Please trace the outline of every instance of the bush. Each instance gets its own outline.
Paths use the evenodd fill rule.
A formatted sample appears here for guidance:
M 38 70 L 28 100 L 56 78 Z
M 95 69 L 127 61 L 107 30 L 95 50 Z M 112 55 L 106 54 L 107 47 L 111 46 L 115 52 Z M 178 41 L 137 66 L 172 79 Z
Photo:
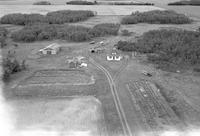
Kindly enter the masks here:
M 142 23 L 159 24 L 185 24 L 190 23 L 193 21 L 186 16 L 185 15 L 176 13 L 177 12 L 167 10 L 163 11 L 157 10 L 153 10 L 155 11 L 142 12 L 144 13 L 137 12 L 133 13 L 130 15 L 126 16 L 121 20 L 121 24 L 133 24 Z
M 5 82 L 9 81 L 10 77 L 10 75 L 15 73 L 18 72 L 22 71 L 22 70 L 26 69 L 27 65 L 26 67 L 25 60 L 23 60 L 21 64 L 20 64 L 18 60 L 11 58 L 5 58 L 7 59 L 3 59 L 3 75 L 2 80 Z
M 37 23 L 41 23 L 58 24 L 62 24 L 72 22 L 76 22 L 85 20 L 95 15 L 94 12 L 85 10 L 62 10 L 60 11 L 48 12 L 46 16 L 38 14 L 20 14 L 22 13 L 9 14 L 2 17 L 0 21 L 1 24 L 7 24 L 24 25 Z
M 0 27 L 0 47 L 2 48 L 7 45 L 6 40 L 8 33 L 7 29 L 2 27 Z
M 51 3 L 47 1 L 41 1 L 33 3 L 33 5 L 51 5 Z
M 79 0 L 73 0 L 75 1 L 70 1 L 65 4 L 76 5 L 96 5 L 98 3 L 96 2 L 85 1 Z
M 121 29 L 122 36 L 130 36 L 131 35 L 131 31 L 130 33 L 127 29 L 123 29 L 122 31 Z

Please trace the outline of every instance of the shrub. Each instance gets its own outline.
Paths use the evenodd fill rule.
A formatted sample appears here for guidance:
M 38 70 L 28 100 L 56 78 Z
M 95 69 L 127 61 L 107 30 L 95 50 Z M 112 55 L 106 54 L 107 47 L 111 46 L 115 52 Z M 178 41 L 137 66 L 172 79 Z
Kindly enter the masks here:
M 6 40 L 8 33 L 7 29 L 2 27 L 0 27 L 0 47 L 2 48 L 7 45 Z
M 74 11 L 70 10 L 60 10 L 62 11 L 58 11 L 50 12 L 46 15 L 47 19 L 50 24 L 60 24 L 72 22 L 76 22 L 85 20 L 89 18 L 90 17 L 94 16 L 94 12 L 91 11 L 81 10 Z
M 65 4 L 76 5 L 96 5 L 98 3 L 96 2 L 85 1 L 79 0 L 73 0 L 75 1 L 70 1 Z
M 2 63 L 3 69 L 3 73 L 2 80 L 5 82 L 9 81 L 10 77 L 10 75 L 16 73 L 16 72 L 20 72 L 22 70 L 26 69 L 27 65 L 26 67 L 25 61 L 24 59 L 20 65 L 19 61 L 14 58 L 15 59 L 11 58 L 8 58 L 8 57 L 5 59 L 3 59 L 3 65 Z
M 130 33 L 127 29 L 123 29 L 122 31 L 121 29 L 122 36 L 130 36 L 131 35 L 131 31 Z
M 163 11 L 157 10 L 153 10 L 155 11 L 142 12 L 144 13 L 137 12 L 133 13 L 130 15 L 124 17 L 121 21 L 122 24 L 133 24 L 142 23 L 159 24 L 183 24 L 190 23 L 193 21 L 186 16 L 185 15 L 176 13 L 177 12 L 167 10 Z
M 41 1 L 33 3 L 33 5 L 51 5 L 51 3 L 47 1 Z

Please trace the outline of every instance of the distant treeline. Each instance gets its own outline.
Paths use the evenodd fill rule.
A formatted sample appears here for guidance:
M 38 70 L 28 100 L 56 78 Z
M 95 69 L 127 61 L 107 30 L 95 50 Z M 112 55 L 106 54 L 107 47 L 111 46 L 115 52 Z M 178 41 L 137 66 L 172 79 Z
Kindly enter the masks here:
M 33 3 L 33 5 L 50 5 L 52 4 L 48 1 L 41 1 Z
M 72 5 L 96 5 L 98 3 L 95 1 L 93 2 L 89 1 L 75 0 L 71 1 L 65 3 L 67 4 Z
M 93 11 L 83 10 L 61 10 L 59 11 L 55 11 L 47 13 L 47 15 L 35 14 L 23 14 L 19 13 L 9 14 L 2 17 L 0 21 L 1 24 L 7 24 L 24 25 L 38 23 L 42 23 L 57 24 L 61 24 L 75 22 L 82 21 L 87 19 L 90 17 L 96 16 L 95 15 Z
M 171 5 L 174 6 L 172 5 L 176 6 L 180 6 L 189 5 L 196 6 L 200 6 L 200 1 L 198 0 L 192 0 L 188 1 L 181 1 L 169 3 L 168 5 Z
M 121 21 L 122 24 L 133 24 L 142 23 L 159 24 L 184 24 L 191 23 L 192 21 L 191 19 L 183 14 L 179 14 L 173 11 L 169 10 L 163 10 L 165 11 L 157 10 L 152 10 L 154 11 L 142 12 L 137 12 L 133 13 L 130 15 L 123 17 Z
M 66 2 L 66 4 L 77 5 L 154 5 L 154 3 L 149 3 L 139 2 L 141 3 L 137 2 L 107 2 L 109 1 L 104 2 L 100 1 L 101 2 L 93 1 L 95 2 L 87 1 L 78 0 L 74 0 L 72 1 Z
M 119 50 L 126 51 L 134 51 L 148 54 L 148 59 L 152 62 L 157 64 L 160 66 L 174 64 L 178 64 L 176 65 L 182 64 L 191 65 L 200 64 L 200 47 L 199 42 L 200 44 L 200 32 L 198 31 L 175 30 L 168 30 L 162 29 L 164 30 L 154 30 L 144 33 L 138 41 L 134 43 L 125 41 L 121 41 L 117 44 L 115 45 Z
M 115 2 L 113 3 L 107 3 L 110 5 L 140 5 L 153 6 L 155 4 L 153 3 L 146 3 L 140 2 L 142 3 L 134 2 Z
M 99 24 L 91 28 L 78 25 L 59 25 L 41 24 L 27 25 L 21 30 L 12 33 L 11 38 L 12 38 L 16 41 L 30 42 L 34 41 L 43 40 L 62 39 L 71 41 L 80 42 L 89 40 L 94 37 L 96 37 L 108 35 L 117 35 L 119 30 L 120 26 L 119 24 L 112 24 L 106 23 L 104 24 Z

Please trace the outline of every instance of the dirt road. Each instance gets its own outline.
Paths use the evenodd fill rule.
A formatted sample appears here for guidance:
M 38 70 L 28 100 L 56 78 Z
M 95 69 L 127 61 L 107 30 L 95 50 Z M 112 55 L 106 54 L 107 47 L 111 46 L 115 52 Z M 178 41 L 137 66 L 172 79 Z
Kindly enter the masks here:
M 112 77 L 108 71 L 101 65 L 91 58 L 90 57 L 90 62 L 93 64 L 103 72 L 106 76 L 109 82 L 112 95 L 113 95 L 113 97 L 117 111 L 122 125 L 124 133 L 125 136 L 134 136 L 127 121 L 126 114 L 125 116 L 124 110 L 122 106 L 121 102 L 118 95 L 118 92 L 117 92 L 115 83 Z

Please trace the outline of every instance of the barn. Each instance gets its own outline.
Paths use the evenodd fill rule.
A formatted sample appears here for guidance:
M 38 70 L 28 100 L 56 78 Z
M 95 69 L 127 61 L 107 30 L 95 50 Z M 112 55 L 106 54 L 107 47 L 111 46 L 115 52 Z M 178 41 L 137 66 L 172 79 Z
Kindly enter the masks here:
M 55 43 L 51 44 L 48 46 L 44 48 L 39 50 L 39 52 L 40 52 L 45 55 L 48 54 L 57 54 L 60 50 L 61 46 L 59 44 Z

